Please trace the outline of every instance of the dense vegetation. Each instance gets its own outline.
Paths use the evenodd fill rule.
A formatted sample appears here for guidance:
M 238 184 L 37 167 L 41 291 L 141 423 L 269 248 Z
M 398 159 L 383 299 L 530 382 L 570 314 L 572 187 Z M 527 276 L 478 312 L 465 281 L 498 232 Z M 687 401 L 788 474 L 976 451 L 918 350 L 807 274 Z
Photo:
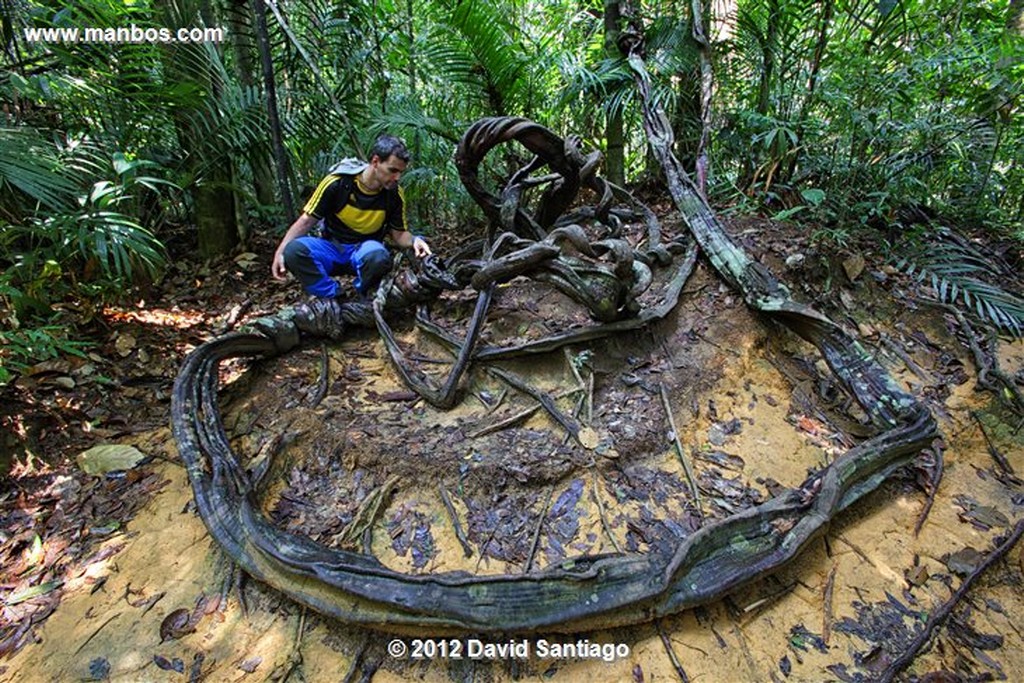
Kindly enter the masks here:
M 483 115 L 523 115 L 607 152 L 606 175 L 615 181 L 641 182 L 653 174 L 628 72 L 614 44 L 626 16 L 644 22 L 657 95 L 670 114 L 680 149 L 718 208 L 803 221 L 812 235 L 841 245 L 868 229 L 904 248 L 949 227 L 1022 244 L 1024 211 L 1024 3 L 1020 0 L 755 0 L 543 3 L 518 0 L 382 0 L 339 3 L 316 0 L 139 0 L 135 2 L 18 0 L 2 2 L 0 120 L 0 316 L 0 385 L 30 361 L 78 348 L 62 316 L 87 310 L 136 281 L 160 274 L 167 244 L 184 242 L 207 258 L 231 252 L 255 230 L 279 231 L 292 220 L 303 192 L 335 159 L 362 154 L 374 136 L 384 130 L 403 135 L 416 160 L 404 182 L 416 225 L 439 234 L 475 216 L 451 162 L 452 146 L 467 125 Z M 951 301 L 983 286 L 974 276 L 988 265 L 965 241 L 953 241 L 944 258 L 908 266 L 931 276 L 942 297 Z M 143 36 L 169 29 L 223 29 L 222 40 L 76 42 L 39 29 L 134 28 Z M 1020 298 L 988 298 L 978 314 L 1010 332 L 1024 320 Z M 967 254 L 976 271 L 949 269 Z

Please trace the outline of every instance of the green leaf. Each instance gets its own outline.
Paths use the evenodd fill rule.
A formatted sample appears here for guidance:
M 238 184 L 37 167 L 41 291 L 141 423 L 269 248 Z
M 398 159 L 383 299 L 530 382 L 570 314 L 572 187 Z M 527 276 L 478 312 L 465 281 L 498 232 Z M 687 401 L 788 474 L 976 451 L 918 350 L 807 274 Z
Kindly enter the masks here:
M 10 606 L 15 605 L 26 601 L 49 593 L 63 585 L 63 580 L 59 579 L 55 579 L 12 593 L 5 601 L 5 605 Z
M 773 215 L 773 220 L 785 220 L 808 208 L 804 205 L 798 205 L 781 211 L 780 211 Z
M 818 188 L 808 188 L 801 191 L 802 198 L 810 205 L 814 207 L 820 206 L 826 197 L 826 192 Z

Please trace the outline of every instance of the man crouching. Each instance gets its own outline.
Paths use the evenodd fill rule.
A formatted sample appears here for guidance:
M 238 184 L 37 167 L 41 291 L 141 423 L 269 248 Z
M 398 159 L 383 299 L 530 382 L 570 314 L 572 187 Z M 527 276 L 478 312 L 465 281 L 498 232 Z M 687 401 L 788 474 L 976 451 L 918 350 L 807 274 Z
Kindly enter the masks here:
M 391 267 L 392 257 L 383 242 L 386 235 L 400 248 L 411 248 L 420 259 L 433 253 L 426 241 L 407 229 L 403 193 L 398 183 L 411 158 L 404 143 L 394 136 L 383 135 L 374 143 L 368 163 L 347 159 L 336 165 L 320 183 L 304 207 L 303 213 L 289 228 L 275 251 L 270 272 L 277 280 L 284 280 L 288 270 L 298 279 L 307 293 L 322 298 L 337 297 L 341 288 L 332 276 L 343 274 L 354 275 L 353 285 L 360 299 L 368 297 Z M 324 225 L 324 237 L 314 237 L 307 233 L 322 220 Z

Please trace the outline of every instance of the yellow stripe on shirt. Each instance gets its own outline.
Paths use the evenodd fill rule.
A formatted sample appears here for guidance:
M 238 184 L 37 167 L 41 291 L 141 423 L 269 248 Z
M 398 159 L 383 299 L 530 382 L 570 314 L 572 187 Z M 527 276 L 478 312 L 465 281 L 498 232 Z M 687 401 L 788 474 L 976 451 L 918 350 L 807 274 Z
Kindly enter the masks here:
M 344 224 L 354 231 L 359 233 L 368 235 L 376 232 L 380 229 L 384 222 L 386 212 L 381 209 L 361 209 L 351 204 L 346 204 L 336 215 Z
M 314 212 L 324 193 L 333 183 L 339 180 L 339 176 L 333 175 L 329 175 L 323 179 L 305 205 L 303 211 L 311 215 L 315 215 Z

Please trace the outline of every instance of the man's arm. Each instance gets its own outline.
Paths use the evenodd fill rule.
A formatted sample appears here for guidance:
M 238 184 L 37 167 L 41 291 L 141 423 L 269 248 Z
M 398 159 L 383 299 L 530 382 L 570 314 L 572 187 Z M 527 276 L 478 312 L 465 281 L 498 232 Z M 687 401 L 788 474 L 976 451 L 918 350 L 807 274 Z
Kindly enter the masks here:
M 281 240 L 275 252 L 272 262 L 271 271 L 274 278 L 280 280 L 286 280 L 286 270 L 284 262 L 284 250 L 287 244 L 297 238 L 306 235 L 318 221 L 317 218 L 307 213 L 303 213 L 289 228 Z
M 408 229 L 405 212 L 404 191 L 400 186 L 391 191 L 387 220 L 387 224 L 390 230 L 389 234 L 393 242 L 398 246 L 405 249 L 412 248 L 416 257 L 423 258 L 432 254 L 430 247 L 424 239 L 414 235 Z
M 412 248 L 415 255 L 420 259 L 432 254 L 430 247 L 424 239 L 418 236 L 414 236 L 410 231 L 391 229 L 390 234 L 391 238 L 398 247 L 405 248 Z

